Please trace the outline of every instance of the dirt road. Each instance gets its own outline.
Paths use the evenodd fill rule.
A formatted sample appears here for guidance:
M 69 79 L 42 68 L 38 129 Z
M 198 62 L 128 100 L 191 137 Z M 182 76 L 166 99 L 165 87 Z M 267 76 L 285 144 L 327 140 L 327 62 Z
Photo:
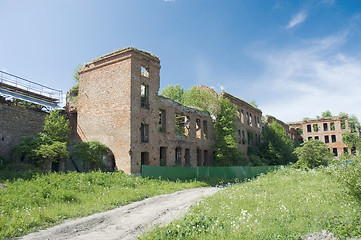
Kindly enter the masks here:
M 96 214 L 86 217 L 68 221 L 64 223 L 45 230 L 29 234 L 21 238 L 22 240 L 54 239 L 58 240 L 67 239 L 82 239 L 86 240 L 93 239 L 103 240 L 118 239 L 135 239 L 143 232 L 150 229 L 155 225 L 162 225 L 182 216 L 189 208 L 193 204 L 198 201 L 203 197 L 209 196 L 220 190 L 220 188 L 208 187 L 206 188 L 201 188 L 185 190 L 169 194 L 162 195 L 150 198 L 124 206 L 105 212 Z

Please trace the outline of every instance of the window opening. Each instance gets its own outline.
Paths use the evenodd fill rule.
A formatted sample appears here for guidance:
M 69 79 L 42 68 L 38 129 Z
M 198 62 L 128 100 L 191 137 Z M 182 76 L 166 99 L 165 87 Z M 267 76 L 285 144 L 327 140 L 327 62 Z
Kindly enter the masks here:
M 201 137 L 201 120 L 200 119 L 196 119 L 196 138 L 200 139 Z
M 161 109 L 160 111 L 159 109 L 159 128 L 160 132 L 166 132 L 166 111 Z
M 142 143 L 146 143 L 149 142 L 149 125 L 147 124 L 142 123 L 141 126 L 140 130 L 141 132 L 141 141 Z
M 319 136 L 315 136 L 315 140 L 319 140 Z
M 324 131 L 328 131 L 328 123 L 323 123 L 323 127 Z
M 313 124 L 313 128 L 314 132 L 318 132 L 318 124 Z
M 208 154 L 208 150 L 204 150 L 204 159 L 203 166 L 209 166 L 209 160 L 208 157 L 209 159 Z
M 247 125 L 250 125 L 250 120 L 249 122 L 250 118 L 249 120 L 249 114 L 250 113 L 246 112 L 246 117 Z
M 142 64 L 141 69 L 141 75 L 145 77 L 149 77 L 149 66 L 143 66 Z
M 335 130 L 335 124 L 336 123 L 332 122 L 330 124 L 330 130 L 333 131 Z
M 334 156 L 338 156 L 337 148 L 333 148 L 333 152 Z
M 313 137 L 308 137 L 308 140 L 311 140 L 312 138 Z
M 307 132 L 312 132 L 310 123 L 308 126 L 307 124 Z
M 175 164 L 179 166 L 183 165 L 182 164 L 182 158 L 181 160 L 182 156 L 182 149 L 179 147 L 177 147 L 175 151 Z
M 331 135 L 332 143 L 335 143 L 336 141 L 336 135 Z
M 189 118 L 190 117 L 175 113 L 175 131 L 176 135 L 184 136 L 188 136 L 190 131 L 190 129 Z
M 202 151 L 199 149 L 197 149 L 197 166 L 203 166 L 202 163 Z
M 340 124 L 341 122 L 341 129 L 344 130 L 346 129 L 346 124 L 345 119 L 341 119 Z
M 190 167 L 191 165 L 191 160 L 190 149 L 185 149 L 185 157 L 184 155 L 185 161 L 185 165 L 186 167 Z
M 167 147 L 160 147 L 160 166 L 166 166 L 167 164 Z
M 241 110 L 241 123 L 245 124 L 244 123 L 245 121 L 244 116 L 244 112 L 245 111 Z
M 141 152 L 141 165 L 149 165 L 149 153 L 147 152 Z
M 324 138 L 325 138 L 325 143 L 329 143 L 329 136 L 326 135 Z
M 354 145 L 351 149 L 351 154 L 356 154 L 356 147 Z
M 343 148 L 344 152 L 344 153 L 348 153 L 348 148 L 346 147 Z
M 203 133 L 204 139 L 207 139 L 208 137 L 208 127 L 207 122 L 205 119 L 203 122 Z
M 147 109 L 149 108 L 149 89 L 148 85 L 142 84 L 141 87 L 141 107 Z
M 252 114 L 248 115 L 250 116 L 249 125 L 252 126 L 253 126 L 253 119 Z

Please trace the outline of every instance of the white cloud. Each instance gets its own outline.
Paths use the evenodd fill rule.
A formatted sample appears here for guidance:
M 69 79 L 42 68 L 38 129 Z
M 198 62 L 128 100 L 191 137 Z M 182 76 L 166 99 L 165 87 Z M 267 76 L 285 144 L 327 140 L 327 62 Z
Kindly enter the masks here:
M 165 2 L 175 2 L 175 0 L 162 0 Z
M 305 21 L 305 20 L 307 16 L 307 14 L 306 13 L 302 11 L 303 12 L 301 12 L 294 16 L 292 18 L 289 22 L 287 26 L 285 27 L 288 29 L 292 28 L 297 25 Z
M 342 53 L 339 48 L 347 39 L 347 34 L 339 34 L 324 39 L 313 41 L 307 46 L 302 48 L 294 48 L 265 53 L 261 56 L 265 63 L 267 70 L 260 83 L 256 87 L 259 92 L 263 94 L 265 100 L 260 104 L 260 108 L 267 114 L 273 115 L 285 121 L 293 121 L 302 120 L 303 117 L 315 117 L 325 110 L 329 110 L 334 114 L 341 112 L 346 112 L 357 116 L 361 121 L 361 111 L 356 107 L 361 105 L 361 100 L 360 96 L 361 88 L 361 59 Z

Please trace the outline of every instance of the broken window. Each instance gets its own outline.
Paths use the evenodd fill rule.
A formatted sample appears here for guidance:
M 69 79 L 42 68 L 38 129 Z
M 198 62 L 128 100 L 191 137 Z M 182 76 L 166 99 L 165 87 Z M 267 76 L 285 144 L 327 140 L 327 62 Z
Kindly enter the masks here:
M 141 126 L 140 130 L 141 132 L 141 142 L 143 143 L 147 143 L 149 140 L 149 125 L 147 124 L 142 123 Z
M 250 146 L 253 142 L 254 138 L 254 134 L 251 132 L 247 132 L 247 137 L 248 145 Z
M 203 166 L 202 163 L 202 151 L 199 149 L 197 149 L 197 166 Z
M 182 149 L 179 147 L 178 146 L 175 150 L 175 163 L 176 165 L 180 165 L 181 167 L 182 163 Z
M 315 140 L 319 140 L 319 136 L 315 136 Z
M 297 130 L 298 135 L 302 135 L 303 133 L 303 129 L 299 128 L 296 128 L 296 132 Z
M 244 113 L 242 109 L 241 112 L 241 123 L 244 123 L 245 121 L 244 117 Z
M 203 133 L 204 139 L 207 139 L 208 137 L 208 129 L 207 122 L 205 119 L 203 122 Z
M 190 167 L 191 165 L 191 160 L 190 149 L 185 149 L 185 157 L 184 155 L 185 161 L 185 165 L 186 167 Z
M 341 129 L 344 130 L 346 129 L 346 124 L 345 119 L 341 119 Z
M 329 143 L 329 136 L 326 135 L 324 138 L 325 138 L 325 143 Z
M 351 154 L 356 154 L 356 147 L 354 145 L 351 149 Z
M 253 126 L 253 119 L 252 114 L 248 115 L 250 116 L 249 125 L 252 126 Z
M 149 153 L 147 152 L 141 152 L 141 165 L 149 165 Z
M 208 150 L 204 150 L 204 159 L 203 166 L 208 166 L 209 165 L 209 161 Z
M 311 140 L 312 138 L 313 137 L 308 137 L 308 140 Z
M 241 130 L 238 130 L 238 135 L 239 143 L 242 143 L 242 139 Z
M 166 132 L 166 111 L 161 109 L 160 111 L 159 109 L 159 128 L 160 132 Z
M 323 127 L 324 131 L 328 131 L 328 123 L 323 123 Z
M 335 143 L 336 141 L 336 135 L 331 135 L 332 143 Z
M 257 127 L 260 128 L 260 119 L 261 118 L 257 117 Z
M 348 153 L 348 148 L 346 147 L 343 148 L 344 152 L 344 153 Z
M 142 84 L 141 87 L 141 107 L 147 109 L 149 108 L 149 89 L 148 85 Z
M 188 136 L 190 131 L 189 117 L 179 114 L 176 113 L 175 116 L 175 131 L 176 135 L 181 135 Z
M 247 142 L 246 138 L 245 137 L 245 132 L 246 131 L 242 130 L 242 144 L 246 144 Z
M 335 130 L 335 124 L 336 123 L 332 122 L 330 124 L 330 130 L 333 131 Z
M 313 128 L 314 132 L 318 132 L 318 124 L 313 124 Z
M 333 148 L 333 152 L 334 156 L 338 156 L 337 148 Z
M 196 119 L 196 138 L 200 139 L 201 137 L 201 120 L 200 119 Z
M 149 77 L 149 66 L 143 66 L 142 64 L 141 69 L 141 76 L 148 77 Z
M 167 164 L 167 147 L 160 147 L 160 166 L 166 166 Z
M 311 125 L 309 123 L 307 126 L 307 132 L 312 132 Z
M 246 112 L 246 121 L 248 126 L 250 124 L 249 119 L 249 114 L 250 113 Z

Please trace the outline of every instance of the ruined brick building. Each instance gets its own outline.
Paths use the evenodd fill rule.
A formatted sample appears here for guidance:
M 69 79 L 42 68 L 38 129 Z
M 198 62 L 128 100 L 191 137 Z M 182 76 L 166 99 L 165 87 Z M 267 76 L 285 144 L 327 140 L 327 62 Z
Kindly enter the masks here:
M 301 122 L 291 123 L 290 122 L 289 126 L 297 130 L 302 137 L 306 141 L 312 139 L 319 140 L 327 144 L 330 150 L 333 152 L 334 156 L 338 156 L 342 154 L 340 153 L 354 151 L 354 149 L 348 149 L 346 145 L 342 141 L 342 133 L 345 131 L 350 131 L 347 117 L 331 117 L 333 118 L 310 119 L 306 119 Z
M 130 173 L 141 173 L 141 165 L 188 166 L 207 166 L 212 164 L 214 151 L 213 128 L 213 121 L 209 113 L 190 108 L 158 95 L 160 84 L 160 60 L 155 56 L 143 51 L 133 48 L 126 48 L 95 59 L 85 65 L 79 72 L 79 90 L 77 107 L 70 111 L 71 124 L 76 130 L 79 137 L 84 141 L 99 141 L 108 146 L 114 154 L 117 169 Z M 260 140 L 261 123 L 262 111 L 243 101 L 225 92 L 220 95 L 227 98 L 237 106 L 239 120 L 237 124 L 239 140 L 239 149 L 246 154 L 248 145 L 257 145 Z

